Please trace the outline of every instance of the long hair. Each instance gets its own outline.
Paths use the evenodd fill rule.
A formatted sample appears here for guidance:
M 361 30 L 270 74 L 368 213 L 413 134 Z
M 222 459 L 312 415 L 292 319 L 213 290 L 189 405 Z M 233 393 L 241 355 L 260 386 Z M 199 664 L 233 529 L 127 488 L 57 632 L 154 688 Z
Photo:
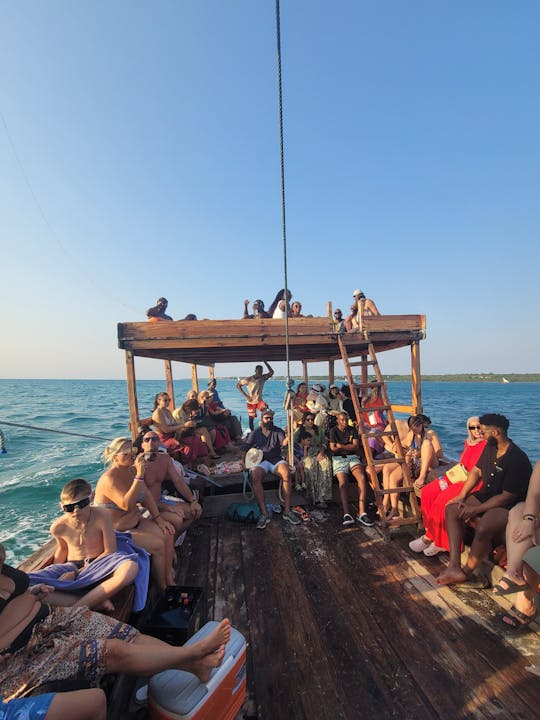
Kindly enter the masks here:
M 284 299 L 285 291 L 284 287 L 278 291 L 267 312 L 272 317 L 275 310 L 280 301 Z M 292 294 L 290 290 L 287 290 L 287 296 L 286 303 L 287 313 L 290 315 L 289 303 L 292 297 Z

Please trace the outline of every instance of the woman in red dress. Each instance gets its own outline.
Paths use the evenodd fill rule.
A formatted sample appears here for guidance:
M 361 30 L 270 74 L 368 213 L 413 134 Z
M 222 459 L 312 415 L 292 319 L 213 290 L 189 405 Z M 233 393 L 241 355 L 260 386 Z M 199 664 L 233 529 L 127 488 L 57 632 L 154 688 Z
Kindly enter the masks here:
M 441 552 L 449 550 L 449 545 L 445 519 L 446 506 L 449 501 L 459 495 L 465 483 L 461 482 L 451 483 L 445 475 L 424 486 L 421 495 L 421 507 L 425 529 L 424 535 L 410 542 L 409 547 L 415 552 L 422 552 L 428 556 L 433 556 Z M 486 445 L 478 416 L 473 416 L 467 420 L 467 429 L 468 435 L 459 462 L 468 472 L 475 466 Z M 476 490 L 480 487 L 481 481 L 475 489 Z

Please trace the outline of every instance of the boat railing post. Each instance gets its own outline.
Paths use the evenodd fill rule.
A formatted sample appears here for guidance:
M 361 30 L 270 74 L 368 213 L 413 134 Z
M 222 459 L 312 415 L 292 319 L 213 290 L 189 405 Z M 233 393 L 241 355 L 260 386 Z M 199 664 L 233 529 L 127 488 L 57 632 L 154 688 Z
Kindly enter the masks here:
M 166 385 L 167 392 L 170 399 L 168 408 L 172 412 L 175 408 L 174 385 L 172 371 L 172 365 L 171 360 L 164 360 L 165 375 Z
M 413 341 L 411 344 L 411 385 L 413 414 L 423 413 L 421 383 L 420 358 L 420 350 L 419 341 Z
M 126 374 L 128 399 L 130 422 L 130 430 L 133 441 L 137 437 L 139 421 L 138 404 L 136 386 L 136 381 L 134 359 L 134 354 L 130 351 L 126 351 Z

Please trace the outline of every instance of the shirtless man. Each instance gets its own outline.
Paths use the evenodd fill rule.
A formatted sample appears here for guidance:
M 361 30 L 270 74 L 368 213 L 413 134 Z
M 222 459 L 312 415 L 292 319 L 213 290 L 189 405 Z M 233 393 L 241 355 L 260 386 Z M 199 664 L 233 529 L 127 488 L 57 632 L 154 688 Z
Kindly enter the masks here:
M 271 316 L 265 311 L 264 306 L 264 302 L 259 299 L 255 300 L 252 305 L 252 315 L 248 311 L 249 300 L 247 298 L 244 302 L 244 310 L 243 314 L 242 319 L 270 318 Z
M 267 368 L 268 372 L 263 374 L 263 369 L 262 365 L 256 365 L 254 375 L 239 380 L 236 386 L 246 399 L 250 430 L 254 431 L 254 421 L 257 416 L 257 410 L 263 411 L 267 408 L 267 404 L 263 401 L 263 388 L 266 381 L 273 376 L 274 372 L 268 363 L 263 361 Z M 247 385 L 247 392 L 243 389 Z
M 165 453 L 157 452 L 159 445 L 159 436 L 152 430 L 148 430 L 143 436 L 141 445 L 145 460 L 143 473 L 144 481 L 158 508 L 162 517 L 171 523 L 175 529 L 175 537 L 177 537 L 189 528 L 192 523 L 200 518 L 202 511 L 201 506 L 187 483 L 183 474 L 170 456 Z M 162 485 L 167 480 L 171 481 L 179 494 L 186 502 L 179 502 L 167 503 L 162 500 Z
M 82 595 L 74 595 L 69 592 L 55 592 L 47 598 L 51 604 L 69 606 L 85 606 L 111 612 L 114 608 L 109 598 L 134 581 L 139 569 L 135 554 L 128 555 L 117 552 L 116 539 L 109 512 L 103 508 L 90 506 L 92 488 L 84 479 L 76 479 L 66 484 L 60 494 L 60 505 L 64 514 L 52 523 L 50 531 L 56 542 L 54 557 L 54 564 L 44 569 L 42 573 L 37 572 L 30 575 L 32 585 L 43 582 L 48 583 L 55 580 L 68 582 L 88 574 L 88 586 L 95 586 Z M 61 590 L 58 583 L 55 583 L 56 589 Z M 103 578 L 97 585 L 96 580 Z
M 379 316 L 380 313 L 374 302 L 370 298 L 366 298 L 365 294 L 360 290 L 356 289 L 353 293 L 354 301 L 350 308 L 350 313 L 345 320 L 345 324 L 347 331 L 358 330 L 359 326 L 359 312 L 363 316 Z

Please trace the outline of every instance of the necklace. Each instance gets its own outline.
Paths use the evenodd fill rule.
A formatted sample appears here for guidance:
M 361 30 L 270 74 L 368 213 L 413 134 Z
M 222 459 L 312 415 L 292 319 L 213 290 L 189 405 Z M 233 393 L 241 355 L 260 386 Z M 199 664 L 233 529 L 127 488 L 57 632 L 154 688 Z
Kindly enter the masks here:
M 88 519 L 86 523 L 74 523 L 74 528 L 78 531 L 79 535 L 79 546 L 81 547 L 85 544 L 87 529 L 88 524 L 91 518 L 92 509 L 91 507 Z

